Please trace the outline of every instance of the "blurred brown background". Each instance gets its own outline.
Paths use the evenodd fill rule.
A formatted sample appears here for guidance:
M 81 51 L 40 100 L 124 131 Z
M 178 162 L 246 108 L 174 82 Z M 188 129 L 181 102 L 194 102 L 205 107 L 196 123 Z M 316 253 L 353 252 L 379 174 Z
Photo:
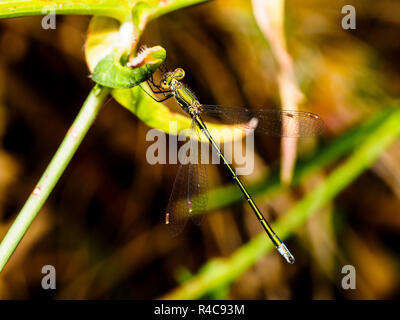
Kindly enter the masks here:
M 0 276 L 0 298 L 5 299 L 48 298 L 61 299 L 138 299 L 157 298 L 174 288 L 190 273 L 194 273 L 211 258 L 229 255 L 256 234 L 263 231 L 244 203 L 222 208 L 208 215 L 200 228 L 189 225 L 180 237 L 170 238 L 162 222 L 177 168 L 173 165 L 149 165 L 146 161 L 146 148 L 151 144 L 145 139 L 148 128 L 133 115 L 110 98 L 52 194 Z M 207 298 L 260 299 L 378 299 L 399 297 L 400 179 L 400 142 L 397 142 L 365 173 L 290 238 L 288 244 L 298 258 L 294 266 L 287 265 L 275 251 L 267 255 L 226 289 Z M 57 30 L 42 30 L 41 17 L 0 20 L 0 237 L 3 237 L 53 155 L 92 86 L 84 58 L 85 34 L 90 18 L 85 16 L 57 16 Z M 400 1 L 338 1 L 294 0 L 286 2 L 285 21 L 288 50 L 294 61 L 297 81 L 306 97 L 302 109 L 318 113 L 325 120 L 327 129 L 322 141 L 330 141 L 387 105 L 400 91 Z M 167 49 L 167 67 L 184 67 L 187 74 L 186 81 L 204 103 L 260 108 L 280 106 L 275 62 L 269 46 L 259 30 L 252 15 L 251 2 L 243 0 L 225 1 L 220 0 L 170 14 L 151 23 L 141 41 L 149 46 L 159 44 Z M 332 168 L 327 168 L 296 188 L 279 194 L 270 199 L 256 198 L 261 208 L 271 220 L 283 213 L 329 174 Z M 249 183 L 280 162 L 280 142 L 277 138 L 257 139 L 256 172 L 243 180 Z M 357 30 L 341 29 L 341 7 L 352 3 L 357 9 Z M 47 264 L 55 266 L 57 273 L 57 290 L 41 289 L 41 267 Z M 357 269 L 357 290 L 341 289 L 341 268 L 348 263 Z M 209 173 L 210 188 L 230 183 L 221 167 L 213 166 Z M 317 147 L 317 141 L 298 145 L 300 156 Z M 175 110 L 179 109 L 172 103 L 168 103 Z

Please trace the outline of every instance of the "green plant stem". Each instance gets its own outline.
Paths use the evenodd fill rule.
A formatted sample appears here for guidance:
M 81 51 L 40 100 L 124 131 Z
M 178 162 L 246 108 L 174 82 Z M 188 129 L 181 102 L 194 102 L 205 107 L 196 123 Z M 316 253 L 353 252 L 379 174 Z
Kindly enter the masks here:
M 95 86 L 89 94 L 78 115 L 44 173 L 32 193 L 4 238 L 0 245 L 0 273 L 7 262 L 46 200 L 58 181 L 96 117 L 103 103 L 109 92 L 109 88 Z
M 56 14 L 70 14 L 93 15 L 99 15 L 114 18 L 120 21 L 126 21 L 130 16 L 130 9 L 126 0 L 85 1 L 57 0 L 58 1 L 38 0 L 8 0 L 0 2 L 0 18 L 9 18 L 29 16 L 40 15 L 45 15 L 50 12 L 42 13 L 43 8 L 49 9 L 54 7 Z
M 45 15 L 50 12 L 42 13 L 43 8 L 51 9 L 54 6 L 56 14 L 68 14 L 89 15 L 110 17 L 118 20 L 122 22 L 130 20 L 132 10 L 138 2 L 144 2 L 150 9 L 150 19 L 154 19 L 160 16 L 179 9 L 205 2 L 210 0 L 172 0 L 161 2 L 158 0 L 143 0 L 139 1 L 119 0 L 105 0 L 101 1 L 95 0 L 84 0 L 80 1 L 62 0 L 53 1 L 45 0 L 5 0 L 0 2 L 0 19 L 39 15 Z
M 307 195 L 274 224 L 274 228 L 283 240 L 289 237 L 294 230 L 302 225 L 313 214 L 331 200 L 372 164 L 387 147 L 400 136 L 400 110 L 398 109 L 381 122 L 383 123 L 369 134 L 348 159 L 345 163 L 341 165 L 322 183 Z M 229 257 L 224 259 L 218 258 L 210 261 L 193 278 L 162 298 L 167 299 L 194 299 L 202 297 L 206 294 L 218 289 L 231 283 L 253 265 L 260 258 L 273 249 L 272 243 L 261 233 L 239 249 Z
M 150 20 L 156 19 L 157 18 L 170 12 L 178 10 L 187 7 L 199 4 L 210 1 L 211 0 L 169 0 L 166 5 L 157 7 L 156 10 L 152 10 L 151 14 L 150 15 Z

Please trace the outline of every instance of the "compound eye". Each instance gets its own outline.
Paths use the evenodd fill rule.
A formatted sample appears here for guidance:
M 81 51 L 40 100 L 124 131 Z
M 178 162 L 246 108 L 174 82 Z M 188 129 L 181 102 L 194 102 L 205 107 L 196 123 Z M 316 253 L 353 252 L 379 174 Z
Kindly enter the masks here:
M 168 89 L 168 85 L 167 80 L 164 79 L 161 83 L 161 87 L 164 89 Z
M 176 68 L 174 71 L 174 78 L 178 80 L 179 80 L 183 79 L 185 75 L 185 71 L 181 68 Z

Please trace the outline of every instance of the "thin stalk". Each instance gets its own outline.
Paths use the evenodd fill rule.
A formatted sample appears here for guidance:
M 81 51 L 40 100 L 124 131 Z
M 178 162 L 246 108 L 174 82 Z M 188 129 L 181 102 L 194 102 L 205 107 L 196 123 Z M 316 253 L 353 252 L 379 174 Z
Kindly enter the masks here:
M 130 15 L 130 9 L 128 1 L 112 0 L 96 1 L 82 1 L 60 0 L 56 1 L 42 0 L 5 0 L 0 2 L 0 19 L 30 16 L 41 15 L 45 15 L 49 13 L 51 9 L 54 9 L 56 14 L 68 14 L 104 16 L 116 19 L 120 21 L 126 21 Z
M 64 0 L 59 0 L 55 1 L 49 0 L 0 0 L 0 19 L 22 17 L 28 16 L 45 15 L 49 13 L 52 8 L 57 15 L 64 14 L 89 15 L 109 17 L 119 20 L 120 22 L 129 21 L 132 16 L 132 9 L 140 2 L 149 9 L 149 16 L 150 20 L 155 19 L 170 12 L 205 2 L 210 0 L 179 0 L 159 1 L 153 0 L 149 1 L 115 0 L 90 1 Z
M 150 14 L 150 20 L 152 20 L 157 18 L 170 12 L 179 10 L 180 9 L 200 4 L 205 2 L 209 2 L 211 0 L 174 0 L 172 1 L 166 2 L 166 4 L 157 6 L 155 10 L 153 10 Z
M 0 273 L 41 208 L 58 181 L 96 117 L 103 103 L 109 92 L 109 88 L 95 86 L 89 94 L 73 124 L 68 131 L 56 153 L 20 212 L 9 230 L 0 245 Z

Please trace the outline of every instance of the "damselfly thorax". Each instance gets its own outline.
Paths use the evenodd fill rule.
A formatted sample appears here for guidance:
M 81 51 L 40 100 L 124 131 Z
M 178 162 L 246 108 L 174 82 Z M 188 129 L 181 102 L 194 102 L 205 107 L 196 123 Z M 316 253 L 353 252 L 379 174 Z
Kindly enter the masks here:
M 193 92 L 186 86 L 181 82 L 177 80 L 173 79 L 171 87 L 172 91 L 173 89 L 173 94 L 176 100 L 182 109 L 192 117 L 200 114 L 202 110 L 202 106 L 201 104 Z

